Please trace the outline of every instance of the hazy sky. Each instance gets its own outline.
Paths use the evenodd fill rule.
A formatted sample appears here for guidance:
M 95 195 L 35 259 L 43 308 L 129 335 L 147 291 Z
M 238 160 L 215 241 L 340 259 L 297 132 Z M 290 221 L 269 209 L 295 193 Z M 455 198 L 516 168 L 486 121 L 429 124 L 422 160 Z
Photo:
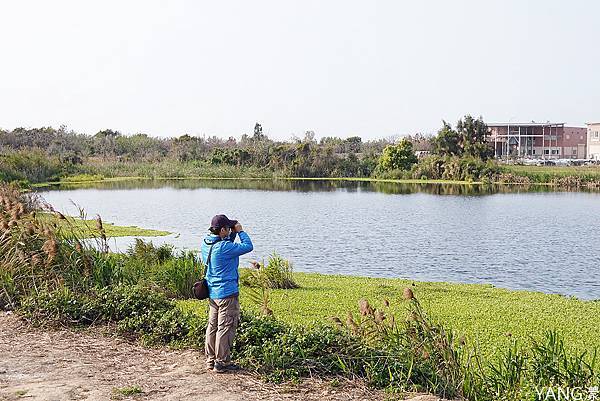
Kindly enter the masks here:
M 483 116 L 486 121 L 558 121 L 580 126 L 591 120 L 600 120 L 600 2 L 591 0 L 540 1 L 414 1 L 284 0 L 262 1 L 61 1 L 0 0 L 0 128 L 66 125 L 74 130 L 92 134 L 107 127 L 129 134 L 141 132 L 156 136 L 195 135 L 239 136 L 250 132 L 258 120 L 271 138 L 286 139 L 312 129 L 318 137 L 359 135 L 368 139 L 422 132 L 436 132 L 443 119 L 453 122 L 466 113 Z

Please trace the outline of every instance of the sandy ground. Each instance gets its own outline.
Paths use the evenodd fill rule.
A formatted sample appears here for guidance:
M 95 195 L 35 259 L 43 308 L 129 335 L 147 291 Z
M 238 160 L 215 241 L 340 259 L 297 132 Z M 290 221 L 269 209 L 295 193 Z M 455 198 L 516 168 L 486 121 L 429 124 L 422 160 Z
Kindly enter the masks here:
M 203 353 L 193 350 L 178 351 L 165 348 L 146 348 L 116 336 L 107 327 L 93 328 L 78 332 L 66 329 L 44 330 L 30 327 L 13 315 L 0 312 L 0 400 L 199 400 L 230 401 L 277 400 L 384 400 L 387 396 L 382 392 L 369 389 L 359 382 L 340 380 L 339 385 L 333 386 L 330 381 L 308 380 L 296 385 L 279 385 L 265 384 L 256 376 L 243 372 L 217 374 L 204 370 Z M 126 397 L 118 390 L 136 386 L 143 392 Z M 422 401 L 437 401 L 437 397 L 421 396 L 412 399 Z

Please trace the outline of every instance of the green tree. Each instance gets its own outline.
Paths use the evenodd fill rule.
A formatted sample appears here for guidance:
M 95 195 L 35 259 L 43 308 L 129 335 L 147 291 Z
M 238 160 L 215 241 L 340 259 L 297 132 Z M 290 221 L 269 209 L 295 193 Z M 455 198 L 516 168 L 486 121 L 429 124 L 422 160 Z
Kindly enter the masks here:
M 256 141 L 261 141 L 265 139 L 265 135 L 263 134 L 263 130 L 262 125 L 257 122 L 255 125 L 254 130 L 253 140 Z
M 442 129 L 439 130 L 437 135 L 433 140 L 433 153 L 443 156 L 456 156 L 460 157 L 467 156 L 471 156 L 486 161 L 492 154 L 492 150 L 487 141 L 487 136 L 488 128 L 482 118 L 474 119 L 471 115 L 466 115 L 464 119 L 460 119 L 457 124 L 456 130 L 452 129 L 451 125 L 444 121 Z
M 478 158 L 484 161 L 491 157 L 492 153 L 492 149 L 487 142 L 487 138 L 488 128 L 482 118 L 474 119 L 472 116 L 468 115 L 457 122 L 457 131 L 462 139 L 464 154 Z
M 417 162 L 417 158 L 414 152 L 412 143 L 406 139 L 402 139 L 397 145 L 389 145 L 385 147 L 378 163 L 378 168 L 380 171 L 401 170 L 408 170 Z
M 452 129 L 451 125 L 444 121 L 443 122 L 443 127 L 438 132 L 437 136 L 433 140 L 433 153 L 443 156 L 461 156 L 463 152 L 462 145 L 462 140 L 460 134 L 456 131 Z

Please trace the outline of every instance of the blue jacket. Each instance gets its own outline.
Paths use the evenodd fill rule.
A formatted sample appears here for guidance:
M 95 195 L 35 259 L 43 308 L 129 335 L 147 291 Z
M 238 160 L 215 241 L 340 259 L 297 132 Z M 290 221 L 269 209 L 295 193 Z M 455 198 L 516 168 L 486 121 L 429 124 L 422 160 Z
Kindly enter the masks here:
M 232 232 L 228 238 L 221 240 L 219 236 L 210 234 L 204 238 L 201 249 L 201 256 L 206 268 L 206 273 L 205 277 L 208 284 L 209 294 L 209 298 L 214 299 L 221 299 L 239 293 L 239 286 L 238 282 L 239 278 L 238 268 L 239 262 L 239 256 L 253 251 L 253 245 L 247 233 L 243 231 L 238 233 L 241 243 L 235 243 L 236 233 Z M 210 267 L 207 259 L 211 245 L 213 246 L 210 261 Z

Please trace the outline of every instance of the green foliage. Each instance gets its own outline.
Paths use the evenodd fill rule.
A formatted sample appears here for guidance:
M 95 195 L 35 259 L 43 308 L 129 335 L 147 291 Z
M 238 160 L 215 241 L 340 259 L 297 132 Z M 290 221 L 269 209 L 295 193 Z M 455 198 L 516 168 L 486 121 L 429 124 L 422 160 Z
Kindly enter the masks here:
M 501 171 L 500 167 L 491 160 L 485 162 L 478 158 L 470 156 L 456 157 L 458 156 L 444 156 L 432 155 L 422 159 L 414 166 L 410 174 L 413 178 L 417 179 L 421 178 L 460 181 L 484 181 L 493 182 L 498 178 Z
M 249 369 L 262 374 L 268 379 L 276 382 L 314 375 L 335 375 L 344 373 L 343 366 L 355 366 L 352 359 L 359 356 L 363 348 L 359 342 L 328 326 L 323 326 L 317 329 L 308 329 L 286 325 L 270 317 L 259 317 L 249 314 L 244 314 L 240 323 L 234 346 L 233 355 L 239 362 Z M 354 373 L 348 370 L 348 374 Z
M 169 296 L 185 299 L 193 298 L 192 289 L 193 284 L 198 281 L 204 276 L 205 268 L 201 260 L 197 257 L 195 253 L 189 251 L 180 253 L 178 256 L 170 258 L 159 264 L 155 264 L 146 276 L 154 283 L 164 290 Z
M 223 164 L 240 167 L 246 165 L 250 160 L 251 156 L 249 151 L 245 149 L 237 149 L 219 148 L 215 148 L 211 157 L 210 160 L 211 163 L 217 165 Z
M 441 179 L 444 174 L 445 170 L 445 158 L 436 155 L 432 155 L 421 159 L 411 170 L 411 174 L 413 178 L 421 179 L 423 178 L 437 180 Z
M 104 178 L 104 176 L 99 174 L 91 175 L 93 174 L 76 174 L 70 176 L 61 178 L 61 182 L 73 183 L 88 182 L 102 181 Z
M 43 290 L 26 297 L 21 301 L 19 310 L 30 323 L 37 324 L 57 324 L 62 323 L 74 325 L 89 325 L 103 318 L 102 308 L 97 299 L 88 296 L 84 294 L 76 293 L 66 287 L 62 287 L 54 290 Z
M 442 322 L 465 335 L 473 342 L 477 342 L 483 357 L 492 359 L 497 351 L 509 347 L 513 339 L 523 342 L 529 341 L 530 337 L 540 340 L 544 330 L 556 330 L 568 345 L 593 353 L 593 348 L 600 347 L 600 338 L 596 333 L 596 327 L 600 325 L 600 302 L 588 301 L 536 292 L 512 291 L 487 285 L 417 282 L 409 280 L 330 275 L 307 273 L 295 273 L 294 277 L 300 287 L 292 291 L 280 290 L 271 290 L 269 306 L 277 318 L 291 324 L 307 326 L 315 325 L 331 316 L 345 316 L 348 310 L 355 308 L 357 300 L 363 298 L 379 300 L 388 299 L 391 305 L 389 310 L 396 314 L 404 313 L 405 305 L 401 299 L 403 287 L 410 286 L 420 293 L 419 300 L 433 320 Z M 249 300 L 246 288 L 241 287 L 241 303 L 248 308 L 255 308 Z
M 0 159 L 0 180 L 7 181 L 28 180 L 35 183 L 47 181 L 92 181 L 100 176 L 107 177 L 127 176 L 146 177 L 327 177 L 335 176 L 360 177 L 370 176 L 375 163 L 387 141 L 364 142 L 358 137 L 323 141 L 319 145 L 314 139 L 315 133 L 309 130 L 302 140 L 283 142 L 271 141 L 263 131 L 262 125 L 256 123 L 253 136 L 244 135 L 239 143 L 233 137 L 226 140 L 214 137 L 193 137 L 185 134 L 177 138 L 153 138 L 143 134 L 128 136 L 109 129 L 101 131 L 93 136 L 81 135 L 61 129 L 46 128 L 26 129 L 18 128 L 12 131 L 0 131 L 0 148 L 10 155 Z M 16 159 L 12 157 L 13 153 L 19 155 Z
M 71 171 L 69 163 L 62 163 L 58 157 L 48 156 L 42 150 L 34 149 L 33 150 L 3 151 L 0 157 L 0 181 L 28 181 L 34 183 L 49 181 L 55 181 L 59 179 L 60 175 Z
M 458 132 L 452 129 L 451 125 L 444 121 L 443 126 L 433 140 L 433 152 L 438 155 L 443 156 L 461 156 L 463 152 L 462 143 L 462 139 Z
M 481 117 L 477 120 L 468 115 L 459 120 L 455 131 L 448 123 L 444 121 L 443 126 L 433 140 L 433 150 L 435 154 L 442 156 L 469 156 L 474 158 L 478 158 L 484 161 L 491 157 L 493 154 L 489 145 L 486 141 L 488 130 L 487 126 Z
M 187 318 L 164 294 L 157 290 L 137 285 L 139 286 L 126 286 L 106 287 L 86 293 L 77 293 L 64 287 L 49 291 L 34 293 L 23 299 L 19 310 L 25 318 L 33 324 L 40 325 L 50 324 L 55 325 L 63 324 L 84 326 L 96 323 L 115 322 L 120 333 L 133 335 L 140 338 L 148 344 L 166 344 L 180 340 L 186 337 L 190 328 Z
M 457 130 L 462 140 L 462 147 L 465 155 L 480 159 L 484 161 L 493 156 L 493 151 L 486 139 L 488 134 L 488 128 L 482 117 L 475 119 L 472 116 L 468 115 L 461 119 L 457 122 Z
M 392 170 L 409 170 L 417 161 L 417 159 L 414 152 L 412 143 L 406 139 L 402 139 L 397 145 L 389 145 L 385 147 L 379 161 L 377 168 L 379 171 L 384 172 Z
M 579 187 L 596 188 L 600 187 L 600 168 L 597 166 L 533 166 L 511 165 L 506 165 L 501 168 L 503 175 L 504 181 L 509 182 L 544 183 L 551 183 L 558 186 L 574 188 Z
M 128 386 L 120 388 L 115 388 L 114 391 L 116 393 L 125 396 L 132 396 L 138 394 L 142 394 L 143 390 L 139 386 L 135 385 L 133 386 Z
M 158 247 L 154 246 L 151 241 L 145 241 L 139 238 L 135 238 L 135 243 L 127 249 L 127 254 L 147 264 L 161 263 L 173 257 L 173 246 L 168 244 L 164 244 Z
M 249 269 L 243 269 L 240 279 L 240 284 L 250 287 L 259 287 L 264 286 L 271 289 L 291 289 L 299 287 L 294 278 L 293 271 L 293 266 L 290 261 L 273 252 L 268 258 L 266 263 L 261 264 L 255 263 L 255 270 Z

